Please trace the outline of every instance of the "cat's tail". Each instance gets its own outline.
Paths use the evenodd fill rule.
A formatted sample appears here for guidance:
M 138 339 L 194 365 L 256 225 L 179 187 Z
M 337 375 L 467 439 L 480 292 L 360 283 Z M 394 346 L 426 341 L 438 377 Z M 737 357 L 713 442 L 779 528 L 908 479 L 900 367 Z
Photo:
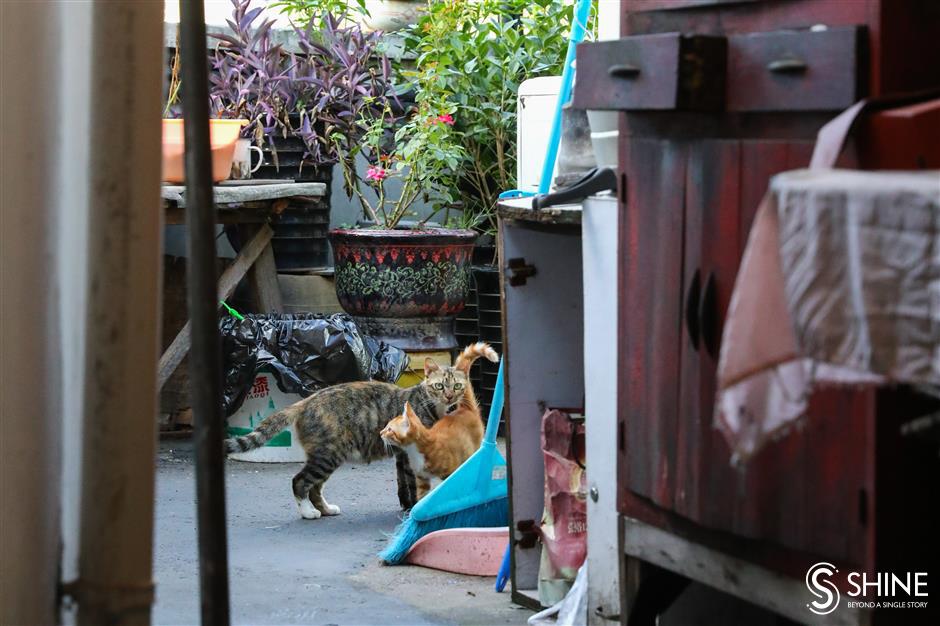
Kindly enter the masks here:
M 302 409 L 301 403 L 297 403 L 274 413 L 267 417 L 251 432 L 245 435 L 226 439 L 223 444 L 226 454 L 250 451 L 263 446 L 280 432 L 291 425 L 299 415 Z
M 497 362 L 499 357 L 495 350 L 488 344 L 484 342 L 478 342 L 467 346 L 457 358 L 455 362 L 455 367 L 465 372 L 469 372 L 470 367 L 478 358 L 483 357 L 492 362 Z

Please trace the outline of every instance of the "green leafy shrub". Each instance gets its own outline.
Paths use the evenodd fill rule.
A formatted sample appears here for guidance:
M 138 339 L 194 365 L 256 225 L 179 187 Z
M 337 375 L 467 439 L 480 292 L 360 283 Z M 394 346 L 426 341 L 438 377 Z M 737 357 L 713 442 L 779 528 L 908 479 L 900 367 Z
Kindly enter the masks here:
M 415 60 L 412 68 L 400 67 L 400 73 L 418 93 L 430 93 L 454 103 L 455 130 L 467 154 L 459 182 L 464 199 L 462 224 L 486 231 L 494 228 L 493 214 L 500 191 L 516 187 L 516 141 L 517 95 L 520 83 L 532 77 L 561 74 L 574 7 L 574 0 L 438 0 L 429 2 L 427 11 L 416 25 L 405 33 L 405 46 Z

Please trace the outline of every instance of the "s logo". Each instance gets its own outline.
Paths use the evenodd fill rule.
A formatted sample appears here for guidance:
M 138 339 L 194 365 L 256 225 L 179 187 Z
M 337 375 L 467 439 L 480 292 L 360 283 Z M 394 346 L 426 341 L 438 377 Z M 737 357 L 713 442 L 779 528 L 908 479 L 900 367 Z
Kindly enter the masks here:
M 829 578 L 839 571 L 833 565 L 825 562 L 813 564 L 807 572 L 805 580 L 806 586 L 816 599 L 806 606 L 816 615 L 827 615 L 837 608 L 840 600 L 840 595 L 837 587 Z

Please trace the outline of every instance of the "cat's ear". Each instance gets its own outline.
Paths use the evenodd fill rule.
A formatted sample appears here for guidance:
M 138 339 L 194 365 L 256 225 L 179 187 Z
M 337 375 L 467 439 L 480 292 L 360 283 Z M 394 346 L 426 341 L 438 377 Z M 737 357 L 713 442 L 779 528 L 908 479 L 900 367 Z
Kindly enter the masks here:
M 424 365 L 424 371 L 426 377 L 432 373 L 438 371 L 441 367 L 430 357 L 426 357 Z
M 410 420 L 412 419 L 420 421 L 417 415 L 409 403 L 406 402 L 404 409 L 404 414 L 406 418 Z
M 402 436 L 406 436 L 410 428 L 410 415 L 413 414 L 413 411 L 408 403 L 406 402 L 403 409 L 400 432 Z

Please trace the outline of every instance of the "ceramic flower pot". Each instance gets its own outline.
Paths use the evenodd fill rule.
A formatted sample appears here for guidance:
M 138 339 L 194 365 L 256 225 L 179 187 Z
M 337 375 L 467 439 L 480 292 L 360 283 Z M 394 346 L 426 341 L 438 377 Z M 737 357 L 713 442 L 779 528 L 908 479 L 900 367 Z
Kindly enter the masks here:
M 249 121 L 242 119 L 210 119 L 210 144 L 212 163 L 212 177 L 214 182 L 225 180 L 230 176 L 236 144 L 241 128 Z M 164 119 L 162 135 L 162 181 L 174 183 L 183 183 L 185 178 L 184 163 L 185 142 L 184 137 L 184 124 L 182 119 Z
M 356 321 L 362 333 L 406 350 L 448 350 L 458 347 L 454 332 L 454 317 L 462 310 L 470 288 L 471 274 L 471 260 L 476 234 L 470 230 L 429 229 L 423 230 L 337 229 L 330 232 L 335 262 L 335 287 L 340 304 Z

